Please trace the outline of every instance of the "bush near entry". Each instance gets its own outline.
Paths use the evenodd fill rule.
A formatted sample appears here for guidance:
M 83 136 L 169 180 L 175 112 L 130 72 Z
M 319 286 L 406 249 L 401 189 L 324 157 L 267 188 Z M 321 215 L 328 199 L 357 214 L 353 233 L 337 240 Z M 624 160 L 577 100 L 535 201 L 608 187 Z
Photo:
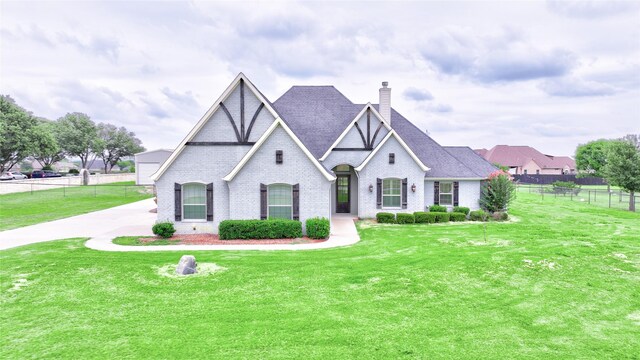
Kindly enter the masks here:
M 318 239 L 325 239 L 329 237 L 330 231 L 330 221 L 326 218 L 322 218 L 317 217 L 311 218 L 306 220 L 306 233 L 309 238 Z
M 397 220 L 396 220 L 398 224 L 411 224 L 415 223 L 415 219 L 414 214 L 406 213 L 399 213 L 395 216 L 397 216 Z
M 395 215 L 396 214 L 385 212 L 380 212 L 376 214 L 376 220 L 380 223 L 394 223 L 396 222 Z
M 296 220 L 274 219 L 268 220 L 226 220 L 221 222 L 219 226 L 219 238 L 222 240 L 245 239 L 274 239 L 295 238 L 302 237 L 302 223 Z

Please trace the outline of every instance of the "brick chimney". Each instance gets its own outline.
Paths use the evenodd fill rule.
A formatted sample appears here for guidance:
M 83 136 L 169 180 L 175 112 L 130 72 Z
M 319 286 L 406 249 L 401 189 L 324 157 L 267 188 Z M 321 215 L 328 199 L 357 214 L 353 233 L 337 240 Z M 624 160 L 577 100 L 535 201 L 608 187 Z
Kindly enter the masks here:
M 379 89 L 379 112 L 382 116 L 387 121 L 390 126 L 391 123 L 391 103 L 390 105 L 391 97 L 391 88 L 388 87 L 388 81 L 384 81 L 382 84 L 382 88 Z

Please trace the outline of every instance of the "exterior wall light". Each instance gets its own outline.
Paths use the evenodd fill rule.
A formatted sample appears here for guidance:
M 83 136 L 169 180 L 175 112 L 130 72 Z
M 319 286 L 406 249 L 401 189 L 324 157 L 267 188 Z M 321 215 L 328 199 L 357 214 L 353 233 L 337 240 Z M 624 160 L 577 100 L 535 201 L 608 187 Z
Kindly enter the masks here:
M 412 184 L 411 188 L 412 192 L 415 192 L 416 191 L 416 187 L 415 183 L 413 184 Z
M 369 192 L 373 192 L 373 186 L 371 183 L 368 188 L 369 190 Z

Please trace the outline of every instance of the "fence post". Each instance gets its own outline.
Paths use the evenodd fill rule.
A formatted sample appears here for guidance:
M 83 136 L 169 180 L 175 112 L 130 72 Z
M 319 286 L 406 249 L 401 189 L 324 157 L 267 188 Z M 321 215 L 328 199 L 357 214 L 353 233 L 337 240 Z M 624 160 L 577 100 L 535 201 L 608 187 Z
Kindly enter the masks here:
M 94 197 L 97 197 L 97 185 L 94 185 Z
M 544 193 L 542 184 L 540 184 L 540 191 L 542 199 L 544 200 Z
M 609 192 L 609 208 L 611 208 L 611 192 Z
M 590 192 L 592 191 L 588 190 L 588 202 L 590 205 Z
M 63 188 L 63 198 L 67 197 L 66 196 L 66 188 L 65 184 L 62 184 Z
M 31 183 L 30 186 L 30 192 L 32 196 L 33 194 L 33 183 Z
M 125 192 L 125 199 L 127 196 L 127 187 L 125 184 L 125 190 L 124 188 Z
M 573 198 L 573 192 L 571 189 L 570 194 L 570 199 L 572 202 Z

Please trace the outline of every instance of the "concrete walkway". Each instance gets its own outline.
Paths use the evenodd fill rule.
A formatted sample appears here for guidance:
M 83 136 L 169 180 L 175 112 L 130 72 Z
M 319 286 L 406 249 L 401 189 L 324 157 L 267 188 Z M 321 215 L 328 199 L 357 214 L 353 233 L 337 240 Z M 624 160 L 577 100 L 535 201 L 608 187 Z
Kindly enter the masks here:
M 151 198 L 138 202 L 67 218 L 0 232 L 0 250 L 36 243 L 60 239 L 80 237 L 87 237 L 92 238 L 84 244 L 88 247 L 96 250 L 111 251 L 180 251 L 203 250 L 304 250 L 330 248 L 356 244 L 360 239 L 351 216 L 339 216 L 332 218 L 332 229 L 330 238 L 323 243 L 297 244 L 287 245 L 283 244 L 273 245 L 176 245 L 154 246 L 127 246 L 112 244 L 112 239 L 119 236 L 152 236 L 151 228 L 156 219 L 156 214 L 149 211 L 155 208 L 155 204 Z
M 79 237 L 112 237 L 131 235 L 152 235 L 151 228 L 156 219 L 156 214 L 148 211 L 156 207 L 153 199 L 148 199 L 99 211 L 24 227 L 0 232 L 0 250 L 16 247 L 29 244 L 61 239 Z

